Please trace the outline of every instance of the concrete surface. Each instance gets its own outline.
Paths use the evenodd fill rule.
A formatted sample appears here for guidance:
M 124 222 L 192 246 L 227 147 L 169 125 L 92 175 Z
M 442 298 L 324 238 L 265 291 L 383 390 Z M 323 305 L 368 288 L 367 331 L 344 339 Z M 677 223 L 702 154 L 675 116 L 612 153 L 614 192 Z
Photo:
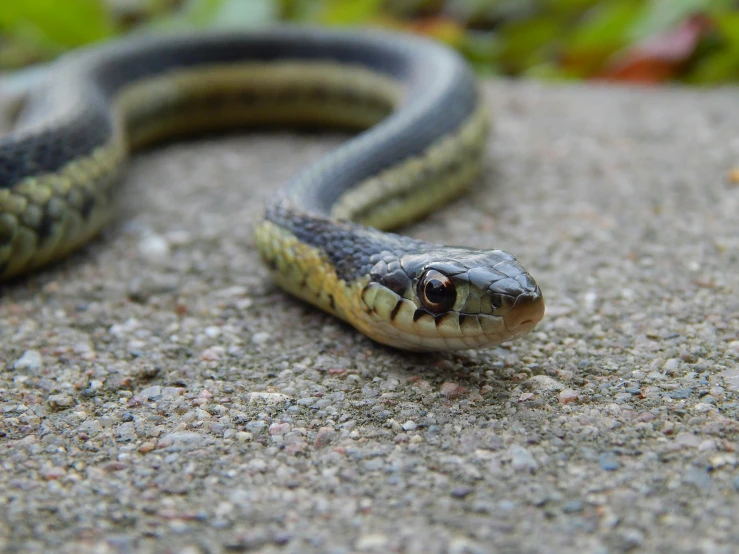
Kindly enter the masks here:
M 0 464 L 0 549 L 7 552 L 348 553 L 623 552 L 730 553 L 739 546 L 737 450 L 739 443 L 739 187 L 738 91 L 648 90 L 490 82 L 486 89 L 496 123 L 485 179 L 475 191 L 407 232 L 432 241 L 505 248 L 515 253 L 538 280 L 548 300 L 548 314 L 538 329 L 523 341 L 492 350 L 451 355 L 410 355 L 379 347 L 332 318 L 285 296 L 269 282 L 252 249 L 251 224 L 272 189 L 341 140 L 339 135 L 268 134 L 235 136 L 171 145 L 135 158 L 121 196 L 120 218 L 92 245 L 58 266 L 5 288 L 0 309 Z

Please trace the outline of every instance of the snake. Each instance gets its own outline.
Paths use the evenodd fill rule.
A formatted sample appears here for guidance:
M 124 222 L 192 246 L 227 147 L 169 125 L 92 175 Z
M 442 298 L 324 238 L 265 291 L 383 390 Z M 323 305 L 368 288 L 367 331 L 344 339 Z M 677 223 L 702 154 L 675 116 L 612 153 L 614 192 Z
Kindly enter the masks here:
M 114 215 L 117 191 L 131 153 L 166 141 L 204 133 L 255 127 L 328 128 L 351 132 L 350 138 L 276 188 L 254 228 L 254 244 L 272 280 L 285 291 L 343 320 L 377 342 L 409 351 L 437 351 L 487 348 L 522 337 L 534 329 L 544 314 L 544 298 L 532 275 L 506 250 L 439 245 L 392 232 L 443 206 L 469 188 L 483 173 L 489 117 L 478 81 L 459 53 L 430 39 L 399 32 L 357 29 L 345 30 L 287 26 L 247 32 L 207 32 L 129 37 L 69 52 L 54 62 L 39 85 L 29 92 L 11 131 L 0 138 L 0 280 L 8 281 L 60 259 L 89 242 Z

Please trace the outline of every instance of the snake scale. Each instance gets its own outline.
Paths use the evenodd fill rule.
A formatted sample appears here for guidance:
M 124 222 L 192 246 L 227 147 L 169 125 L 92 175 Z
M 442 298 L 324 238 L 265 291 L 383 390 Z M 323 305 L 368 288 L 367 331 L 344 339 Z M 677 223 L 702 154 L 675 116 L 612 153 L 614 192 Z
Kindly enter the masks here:
M 418 351 L 481 348 L 518 338 L 531 331 L 545 313 L 540 287 L 513 256 L 502 250 L 478 250 L 434 244 L 387 232 L 424 215 L 461 193 L 481 172 L 488 119 L 473 75 L 457 53 L 429 40 L 389 32 L 278 28 L 261 32 L 130 38 L 66 54 L 52 66 L 45 83 L 31 92 L 13 131 L 0 139 L 0 278 L 6 280 L 58 259 L 92 239 L 113 213 L 115 191 L 129 153 L 164 140 L 210 131 L 253 126 L 330 127 L 358 131 L 353 137 L 279 188 L 255 227 L 255 243 L 274 281 L 289 292 L 346 321 L 376 341 L 399 348 Z

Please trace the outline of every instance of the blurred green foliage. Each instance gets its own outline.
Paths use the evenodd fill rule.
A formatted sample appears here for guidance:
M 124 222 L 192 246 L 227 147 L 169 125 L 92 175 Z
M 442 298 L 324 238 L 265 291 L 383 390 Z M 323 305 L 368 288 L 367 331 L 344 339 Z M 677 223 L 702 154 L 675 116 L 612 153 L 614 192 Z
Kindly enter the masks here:
M 652 82 L 679 80 L 699 84 L 712 84 L 735 81 L 739 72 L 739 13 L 737 0 L 0 0 L 0 69 L 18 67 L 50 58 L 70 48 L 133 32 L 175 29 L 264 27 L 280 21 L 329 25 L 376 25 L 430 35 L 459 49 L 482 74 L 524 75 L 560 79 L 602 78 Z

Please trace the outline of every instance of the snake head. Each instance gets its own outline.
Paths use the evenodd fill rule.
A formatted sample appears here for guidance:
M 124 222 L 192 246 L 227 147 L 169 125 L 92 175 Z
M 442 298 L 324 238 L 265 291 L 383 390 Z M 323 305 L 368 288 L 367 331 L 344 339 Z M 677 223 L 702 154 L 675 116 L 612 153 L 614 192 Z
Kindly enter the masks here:
M 481 348 L 489 347 L 522 337 L 533 330 L 544 314 L 544 302 L 542 293 L 534 280 L 510 253 L 500 250 L 479 250 L 443 247 L 422 252 L 411 252 L 398 257 L 386 256 L 376 262 L 370 274 L 370 281 L 362 291 L 363 309 L 381 331 L 374 334 L 375 340 L 394 346 L 417 351 Z

